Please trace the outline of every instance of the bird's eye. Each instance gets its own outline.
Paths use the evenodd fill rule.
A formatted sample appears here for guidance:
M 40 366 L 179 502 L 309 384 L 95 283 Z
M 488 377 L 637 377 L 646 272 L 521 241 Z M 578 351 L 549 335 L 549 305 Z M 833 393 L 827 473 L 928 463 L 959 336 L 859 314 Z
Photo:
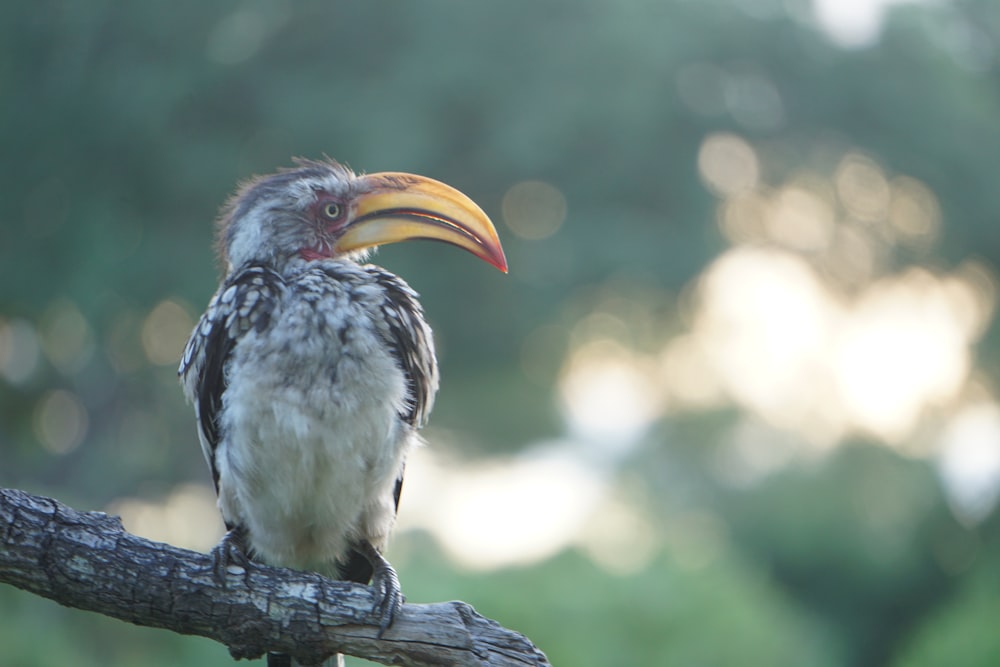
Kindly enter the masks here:
M 322 210 L 324 216 L 329 219 L 338 219 L 341 215 L 343 210 L 341 204 L 334 202 L 330 202 L 323 205 Z

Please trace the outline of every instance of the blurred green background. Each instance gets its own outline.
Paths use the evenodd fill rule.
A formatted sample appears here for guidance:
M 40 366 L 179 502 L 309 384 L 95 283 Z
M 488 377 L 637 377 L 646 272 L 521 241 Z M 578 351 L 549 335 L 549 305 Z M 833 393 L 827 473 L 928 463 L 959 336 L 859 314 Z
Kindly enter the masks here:
M 182 344 L 219 278 L 211 250 L 213 215 L 238 180 L 290 164 L 291 156 L 333 156 L 361 171 L 410 170 L 454 184 L 480 203 L 496 222 L 512 268 L 508 277 L 446 246 L 415 242 L 383 249 L 375 259 L 420 290 L 438 339 L 444 381 L 425 447 L 412 461 L 391 556 L 413 603 L 459 598 L 533 639 L 556 665 L 847 666 L 996 665 L 1000 659 L 1000 422 L 996 268 L 1000 262 L 1000 5 L 993 0 L 922 3 L 819 0 L 577 0 L 297 2 L 74 2 L 0 4 L 0 484 L 123 515 L 130 530 L 206 551 L 221 534 L 208 476 L 174 373 Z M 74 612 L 4 586 L 0 591 L 0 665 L 227 665 L 223 646 Z

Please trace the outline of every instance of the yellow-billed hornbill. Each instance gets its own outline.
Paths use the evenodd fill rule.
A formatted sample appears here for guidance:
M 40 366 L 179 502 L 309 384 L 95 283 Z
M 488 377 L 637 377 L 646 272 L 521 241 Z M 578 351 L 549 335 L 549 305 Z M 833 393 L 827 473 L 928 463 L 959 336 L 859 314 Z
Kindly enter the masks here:
M 337 579 L 369 583 L 376 588 L 381 631 L 387 629 L 403 601 L 397 577 L 381 553 L 395 519 L 407 455 L 430 411 L 439 383 L 431 333 L 416 295 L 404 281 L 380 267 L 359 263 L 373 246 L 417 238 L 437 239 L 464 248 L 505 272 L 506 262 L 497 234 L 487 215 L 468 196 L 436 180 L 405 173 L 358 175 L 335 161 L 298 160 L 296 167 L 244 183 L 221 210 L 217 245 L 226 275 L 187 343 L 179 371 L 186 396 L 195 408 L 200 441 L 211 470 L 228 533 L 214 553 L 223 570 L 231 558 L 247 556 L 264 563 L 318 572 Z

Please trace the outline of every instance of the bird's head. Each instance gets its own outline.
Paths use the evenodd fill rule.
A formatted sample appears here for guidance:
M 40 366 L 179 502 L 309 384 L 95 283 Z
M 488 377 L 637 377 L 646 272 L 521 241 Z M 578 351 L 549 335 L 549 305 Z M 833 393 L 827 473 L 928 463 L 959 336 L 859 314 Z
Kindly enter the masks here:
M 219 254 L 228 271 L 250 261 L 266 263 L 280 268 L 292 262 L 334 258 L 360 259 L 375 246 L 416 238 L 444 241 L 467 250 L 506 273 L 506 260 L 495 229 L 487 215 L 468 197 L 454 188 L 432 179 L 412 174 L 391 172 L 358 175 L 333 160 L 322 161 L 296 160 L 296 167 L 253 179 L 242 185 L 224 207 L 219 219 Z

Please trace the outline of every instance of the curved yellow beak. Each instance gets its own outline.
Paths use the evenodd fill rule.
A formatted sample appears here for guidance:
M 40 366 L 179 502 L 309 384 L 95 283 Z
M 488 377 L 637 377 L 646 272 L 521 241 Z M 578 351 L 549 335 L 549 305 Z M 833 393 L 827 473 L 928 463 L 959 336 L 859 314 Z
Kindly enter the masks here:
M 488 216 L 468 197 L 458 190 L 436 180 L 417 175 L 397 172 L 381 172 L 360 177 L 361 193 L 355 200 L 354 218 L 346 227 L 335 248 L 339 252 L 347 252 L 412 239 L 429 239 L 443 241 L 467 250 L 505 273 L 507 272 L 507 263 L 496 231 Z

